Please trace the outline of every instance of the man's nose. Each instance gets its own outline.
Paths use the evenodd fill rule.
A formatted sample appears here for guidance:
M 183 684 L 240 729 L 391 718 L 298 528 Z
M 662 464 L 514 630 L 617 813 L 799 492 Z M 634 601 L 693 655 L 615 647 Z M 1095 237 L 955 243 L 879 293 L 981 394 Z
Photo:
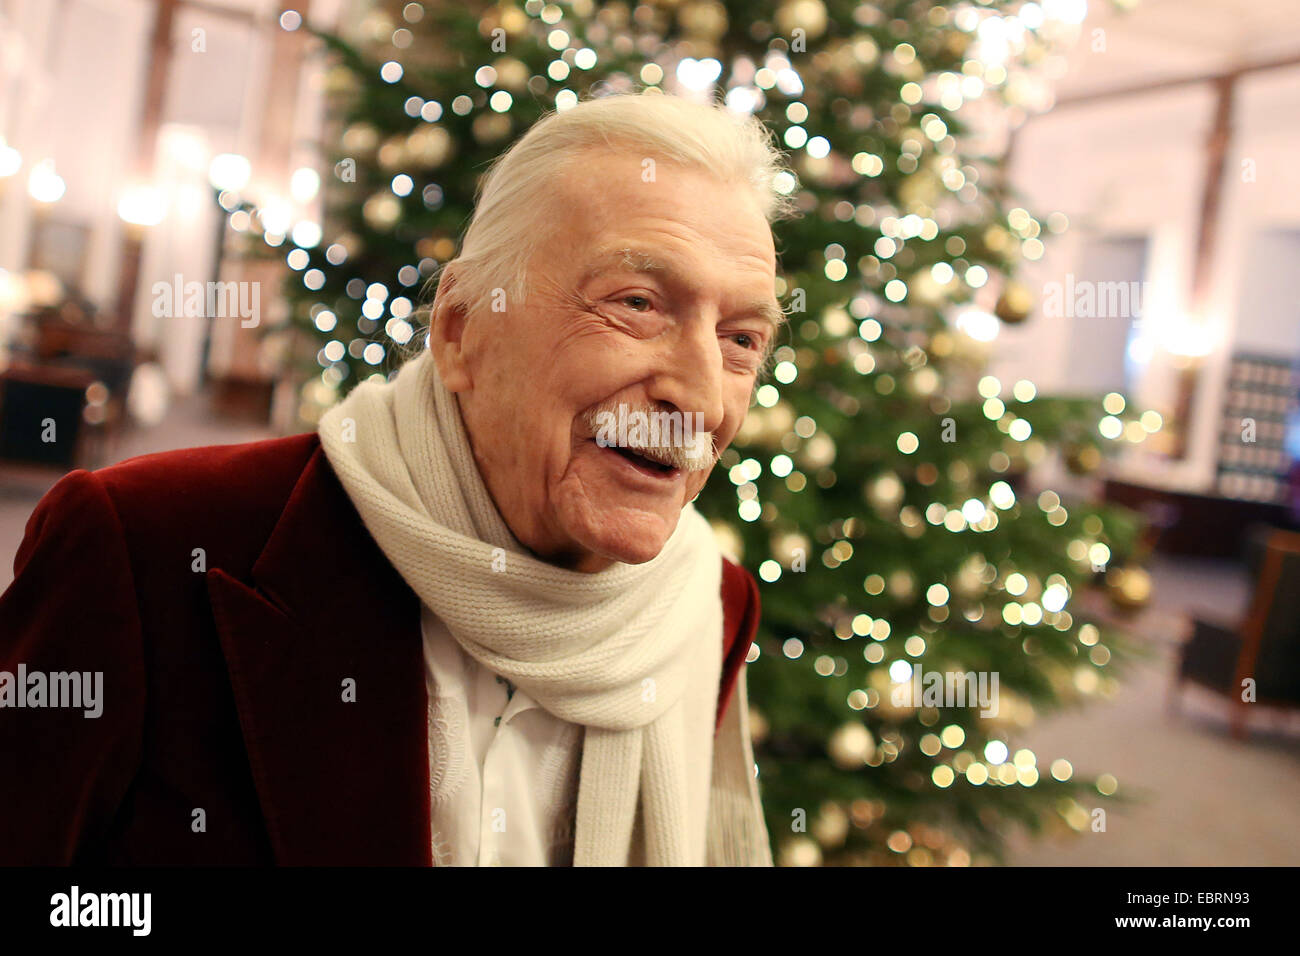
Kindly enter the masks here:
M 692 328 L 684 329 L 671 347 L 665 351 L 660 371 L 653 376 L 648 389 L 648 396 L 652 401 L 668 403 L 684 413 L 701 414 L 698 431 L 709 433 L 715 432 L 721 427 L 725 413 L 723 398 L 723 357 L 717 334 L 710 323 L 691 323 Z

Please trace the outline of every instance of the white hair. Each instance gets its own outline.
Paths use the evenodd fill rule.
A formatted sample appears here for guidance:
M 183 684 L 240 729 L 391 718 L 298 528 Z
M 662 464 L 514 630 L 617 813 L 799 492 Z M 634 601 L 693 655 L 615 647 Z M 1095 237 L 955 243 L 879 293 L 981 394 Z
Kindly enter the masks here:
M 777 189 L 779 173 L 788 172 L 770 131 L 755 116 L 733 112 L 719 103 L 704 103 L 654 91 L 609 95 L 584 101 L 568 109 L 546 115 L 496 159 L 480 183 L 478 198 L 456 262 L 450 301 L 470 309 L 487 304 L 495 289 L 503 289 L 511 302 L 522 302 L 526 297 L 527 268 L 540 244 L 546 240 L 559 179 L 570 161 L 584 150 L 601 146 L 694 168 L 751 191 L 759 209 L 769 223 L 794 214 L 794 201 Z

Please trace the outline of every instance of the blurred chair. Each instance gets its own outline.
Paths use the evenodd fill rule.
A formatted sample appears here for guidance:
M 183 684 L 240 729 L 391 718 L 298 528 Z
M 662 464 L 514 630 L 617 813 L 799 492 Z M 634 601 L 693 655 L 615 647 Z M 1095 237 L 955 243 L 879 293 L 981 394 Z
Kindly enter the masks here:
M 1271 528 L 1253 529 L 1247 538 L 1245 560 L 1257 584 L 1246 617 L 1235 625 L 1200 617 L 1193 618 L 1191 634 L 1182 646 L 1178 669 L 1170 692 L 1170 709 L 1176 712 L 1181 691 L 1188 680 L 1227 697 L 1231 708 L 1230 722 L 1233 738 L 1244 739 L 1248 701 L 1242 700 L 1243 680 L 1254 678 L 1257 703 L 1288 709 L 1300 709 L 1300 534 Z
M 0 461 L 30 465 L 55 467 L 65 471 L 80 466 L 85 458 L 86 429 L 84 419 L 88 390 L 95 382 L 94 375 L 84 369 L 23 367 L 14 366 L 0 372 Z

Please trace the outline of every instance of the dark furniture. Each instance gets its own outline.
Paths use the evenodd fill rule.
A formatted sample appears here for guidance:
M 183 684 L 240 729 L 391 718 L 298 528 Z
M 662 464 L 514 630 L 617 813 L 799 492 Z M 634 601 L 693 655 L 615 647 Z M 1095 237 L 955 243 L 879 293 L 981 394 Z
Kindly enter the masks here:
M 1176 710 L 1180 691 L 1188 680 L 1225 696 L 1231 705 L 1231 734 L 1238 739 L 1245 737 L 1247 701 L 1243 700 L 1243 682 L 1249 678 L 1255 680 L 1255 702 L 1288 709 L 1300 709 L 1300 533 L 1270 528 L 1253 531 L 1247 543 L 1246 557 L 1257 584 L 1246 617 L 1235 625 L 1198 617 L 1193 619 L 1191 634 L 1182 647 L 1170 699 L 1171 709 Z

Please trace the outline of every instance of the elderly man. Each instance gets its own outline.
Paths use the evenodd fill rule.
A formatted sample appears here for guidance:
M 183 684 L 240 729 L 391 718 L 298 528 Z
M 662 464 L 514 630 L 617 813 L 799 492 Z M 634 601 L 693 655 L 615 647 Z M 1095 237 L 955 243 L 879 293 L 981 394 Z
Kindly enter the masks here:
M 317 434 L 148 456 L 60 480 L 32 515 L 0 613 L 0 863 L 361 863 L 459 865 L 771 865 L 749 741 L 743 665 L 757 625 L 758 594 L 751 576 L 722 558 L 708 524 L 691 504 L 742 421 L 780 323 L 770 222 L 789 207 L 773 186 L 781 163 L 760 124 L 711 106 L 648 93 L 594 99 L 542 120 L 498 160 L 486 179 L 459 257 L 445 267 L 431 311 L 427 345 L 386 384 L 364 383 L 322 418 Z M 97 718 L 45 692 L 62 674 L 103 677 Z

